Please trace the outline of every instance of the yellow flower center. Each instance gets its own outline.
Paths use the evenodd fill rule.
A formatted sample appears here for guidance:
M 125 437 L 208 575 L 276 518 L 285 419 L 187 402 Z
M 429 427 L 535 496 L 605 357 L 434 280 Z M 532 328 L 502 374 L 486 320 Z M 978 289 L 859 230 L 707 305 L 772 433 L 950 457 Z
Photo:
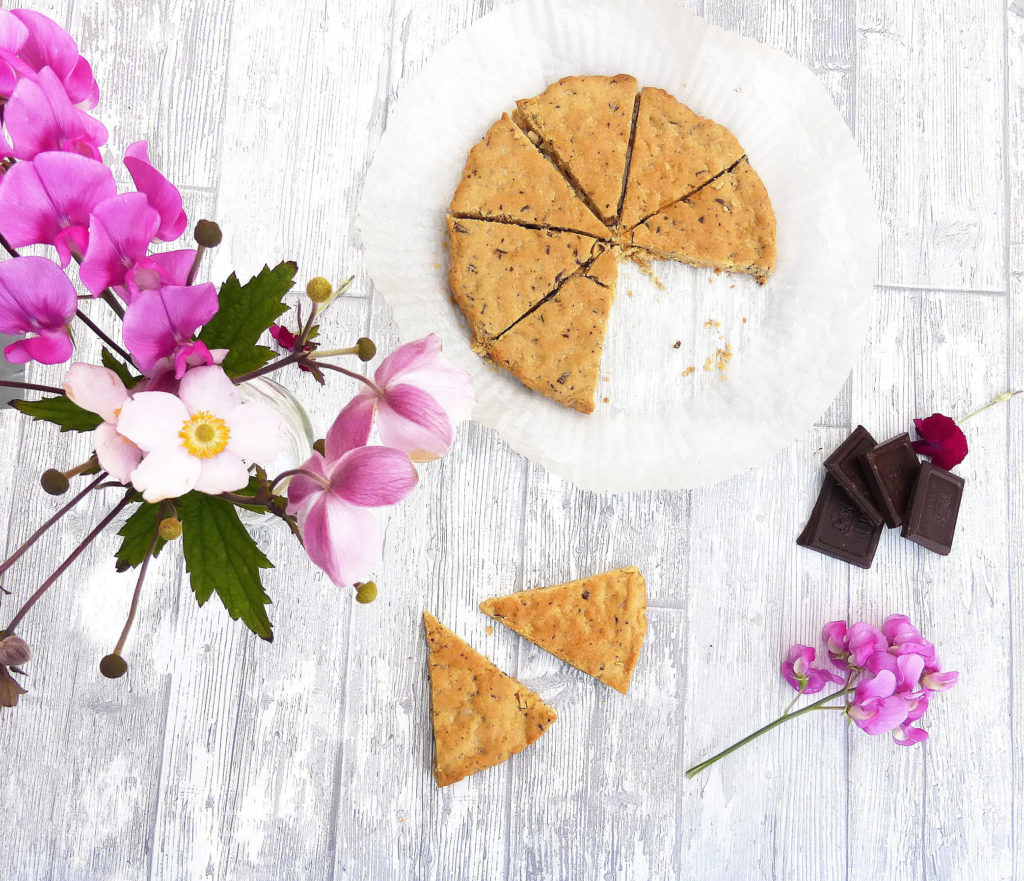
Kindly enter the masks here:
M 224 420 L 207 411 L 199 411 L 184 422 L 179 434 L 185 448 L 190 455 L 204 459 L 219 455 L 226 447 L 230 438 L 230 431 Z

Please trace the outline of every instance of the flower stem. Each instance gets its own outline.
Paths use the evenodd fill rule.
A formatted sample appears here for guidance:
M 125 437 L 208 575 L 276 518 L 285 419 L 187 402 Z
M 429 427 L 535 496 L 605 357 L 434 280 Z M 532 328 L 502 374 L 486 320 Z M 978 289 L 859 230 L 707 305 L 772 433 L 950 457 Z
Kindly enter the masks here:
M 10 256 L 15 258 L 21 255 L 12 247 L 4 236 L 0 233 L 0 244 L 3 248 Z
M 5 630 L 8 635 L 14 632 L 17 626 L 33 606 L 73 563 L 81 554 L 106 528 L 120 512 L 124 508 L 130 503 L 134 490 L 128 490 L 123 497 L 94 528 L 53 573 L 29 598 L 7 626 Z
M 1022 394 L 1024 389 L 1011 392 L 1005 392 L 1000 394 L 995 397 L 987 404 L 973 411 L 961 419 L 957 421 L 956 425 L 961 425 L 968 420 L 990 408 L 1000 403 L 1002 403 L 1017 395 Z
M 306 476 L 315 481 L 325 489 L 330 489 L 330 483 L 320 476 L 309 470 L 301 467 L 287 470 L 277 475 L 268 487 L 272 491 L 277 484 L 284 479 L 293 476 L 301 474 Z
M 339 366 L 324 362 L 326 363 L 317 363 L 317 368 L 325 368 L 339 372 L 351 378 L 361 381 L 371 388 L 377 395 L 383 395 L 383 390 L 367 377 L 363 375 Z
M 77 317 L 89 328 L 109 347 L 126 361 L 131 363 L 132 359 L 128 352 L 116 343 L 100 328 L 79 308 L 77 311 Z
M 64 395 L 63 389 L 51 386 L 32 383 L 5 380 L 0 382 L 0 387 L 38 391 L 58 395 Z
M 293 363 L 297 363 L 301 358 L 304 353 L 294 353 L 279 358 L 265 366 L 233 379 L 234 384 L 238 385 L 256 378 L 273 372 Z
M 703 761 L 687 770 L 685 775 L 688 780 L 703 771 L 722 758 L 730 754 L 765 733 L 785 722 L 817 709 L 822 708 L 824 704 L 835 698 L 845 695 L 849 690 L 849 686 L 848 686 L 794 712 L 782 716 L 752 733 L 719 753 Z
M 136 615 L 141 590 L 150 560 L 152 559 L 154 550 L 159 536 L 159 525 L 154 533 L 146 554 L 142 562 L 136 586 L 133 594 L 127 619 L 119 639 L 112 654 L 120 655 L 132 626 Z
M 198 245 L 196 251 L 195 256 L 187 275 L 185 285 L 192 287 L 200 265 L 207 248 L 202 245 Z
M 107 476 L 106 472 L 101 472 L 98 476 L 32 534 L 17 550 L 0 565 L 0 575 L 7 571 L 16 561 L 28 551 L 31 547 L 49 528 L 74 507 L 90 492 L 98 486 Z
M 346 355 L 357 355 L 359 352 L 359 346 L 354 346 L 350 347 L 328 350 L 317 350 L 309 354 L 310 359 L 318 359 Z
M 106 289 L 98 296 L 106 302 L 119 318 L 123 319 L 125 314 L 122 306 L 118 303 L 110 289 Z

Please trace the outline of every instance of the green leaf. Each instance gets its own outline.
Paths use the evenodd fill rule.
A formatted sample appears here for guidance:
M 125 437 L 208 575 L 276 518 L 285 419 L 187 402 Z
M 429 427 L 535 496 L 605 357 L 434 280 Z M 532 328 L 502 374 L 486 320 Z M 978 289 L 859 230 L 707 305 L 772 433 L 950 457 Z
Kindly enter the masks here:
M 123 540 L 116 554 L 119 572 L 139 566 L 144 560 L 154 534 L 163 518 L 160 504 L 142 503 L 131 515 L 118 533 Z M 157 557 L 166 542 L 158 538 L 152 555 Z
M 101 352 L 101 360 L 103 365 L 117 374 L 128 389 L 132 388 L 139 382 L 142 377 L 134 375 L 126 364 L 111 353 L 108 349 L 104 347 Z
M 96 429 L 103 421 L 100 416 L 84 409 L 75 404 L 65 394 L 33 401 L 14 400 L 10 402 L 12 407 L 36 420 L 50 422 L 60 426 L 61 432 L 72 431 L 84 432 Z
M 229 376 L 238 376 L 260 368 L 277 354 L 269 347 L 257 345 L 260 338 L 287 308 L 281 299 L 292 287 L 297 267 L 294 262 L 284 262 L 272 269 L 266 267 L 256 276 L 244 285 L 240 284 L 235 274 L 231 275 L 220 288 L 218 312 L 202 330 L 198 338 L 211 349 L 226 348 L 230 351 L 221 366 Z
M 193 590 L 201 606 L 216 592 L 233 619 L 241 619 L 257 636 L 272 642 L 272 629 L 265 607 L 270 601 L 262 586 L 259 570 L 273 567 L 239 519 L 236 508 L 227 500 L 192 491 L 177 501 L 178 516 L 183 526 L 183 551 Z

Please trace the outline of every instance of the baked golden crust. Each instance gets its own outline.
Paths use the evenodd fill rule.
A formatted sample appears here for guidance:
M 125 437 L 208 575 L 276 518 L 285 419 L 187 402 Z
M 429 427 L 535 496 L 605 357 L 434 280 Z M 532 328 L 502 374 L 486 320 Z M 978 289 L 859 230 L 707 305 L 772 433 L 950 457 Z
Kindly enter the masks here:
M 648 250 L 658 257 L 755 276 L 762 284 L 774 269 L 777 251 L 775 217 L 768 194 L 760 178 L 744 158 L 729 172 L 717 178 L 690 196 L 662 210 L 635 228 L 630 234 L 630 244 Z
M 486 768 L 499 764 L 537 740 L 557 718 L 557 714 L 532 691 L 502 672 L 427 612 L 423 616 L 426 639 L 429 647 L 428 663 L 431 691 L 431 713 L 435 745 L 434 775 L 440 788 Z
M 567 182 L 555 167 L 512 121 L 505 113 L 489 130 L 482 141 L 473 147 L 469 154 L 460 183 L 452 199 L 451 213 L 457 216 L 485 218 L 556 228 L 585 233 L 601 238 L 608 238 L 609 230 L 576 196 Z
M 532 228 L 500 222 L 455 218 L 449 215 L 447 219 L 449 247 L 449 285 L 454 298 L 476 339 L 486 340 L 498 336 L 604 247 L 600 241 L 580 234 Z
M 582 413 L 593 413 L 601 358 L 617 273 L 616 259 L 612 251 L 606 251 L 597 258 L 586 273 L 571 278 L 551 297 L 494 341 L 475 346 L 476 350 L 500 365 L 526 386 Z
M 480 604 L 481 610 L 555 656 L 624 694 L 628 689 L 646 633 L 646 583 L 636 567 L 625 567 L 616 570 L 556 586 L 523 591 L 487 600 Z
M 619 225 L 628 229 L 670 204 L 686 196 L 738 161 L 745 152 L 728 129 L 712 120 L 699 116 L 664 90 L 645 86 L 640 95 L 632 154 Z
M 609 225 L 616 221 L 623 183 L 635 101 L 637 96 L 637 80 L 632 76 L 621 74 L 615 76 L 575 76 L 563 78 L 535 97 L 517 101 L 518 112 L 516 121 L 540 137 L 540 147 L 550 155 L 579 191 L 585 195 L 600 218 Z

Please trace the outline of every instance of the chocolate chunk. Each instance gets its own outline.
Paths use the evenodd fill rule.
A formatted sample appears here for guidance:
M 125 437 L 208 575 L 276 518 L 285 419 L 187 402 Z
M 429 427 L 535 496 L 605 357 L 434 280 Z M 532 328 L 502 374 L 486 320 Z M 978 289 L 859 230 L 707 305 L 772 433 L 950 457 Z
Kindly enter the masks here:
M 900 526 L 904 521 L 907 509 L 920 466 L 920 460 L 910 445 L 909 435 L 905 433 L 887 441 L 864 454 L 863 463 L 864 474 L 877 507 L 881 512 L 888 527 L 893 528 Z
M 928 462 L 921 464 L 910 501 L 907 517 L 903 525 L 902 536 L 938 554 L 948 555 L 951 549 L 965 482 L 963 478 Z
M 863 426 L 858 425 L 848 438 L 825 460 L 824 464 L 826 469 L 846 492 L 872 528 L 881 525 L 883 521 L 882 514 L 875 505 L 861 463 L 861 457 L 876 446 L 875 440 Z
M 874 525 L 868 521 L 831 474 L 826 474 L 822 487 L 807 525 L 797 540 L 800 545 L 862 568 L 870 568 L 883 528 L 881 519 Z

